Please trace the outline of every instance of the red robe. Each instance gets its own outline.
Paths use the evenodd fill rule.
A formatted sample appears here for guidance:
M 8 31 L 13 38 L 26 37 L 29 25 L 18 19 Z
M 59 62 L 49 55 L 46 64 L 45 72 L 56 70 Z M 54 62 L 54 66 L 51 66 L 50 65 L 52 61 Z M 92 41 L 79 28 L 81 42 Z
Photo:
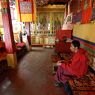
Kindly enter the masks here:
M 74 54 L 72 60 L 71 61 L 62 63 L 61 66 L 64 70 L 69 72 L 73 75 L 79 78 L 83 76 L 87 71 L 88 67 L 88 62 L 87 53 L 84 49 L 80 48 L 77 53 Z

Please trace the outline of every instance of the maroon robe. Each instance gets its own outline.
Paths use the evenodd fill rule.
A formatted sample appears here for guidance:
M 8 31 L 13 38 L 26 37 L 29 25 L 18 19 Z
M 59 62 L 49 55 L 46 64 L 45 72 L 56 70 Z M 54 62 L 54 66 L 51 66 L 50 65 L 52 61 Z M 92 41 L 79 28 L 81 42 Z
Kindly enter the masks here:
M 58 69 L 56 73 L 56 81 L 58 81 L 63 83 L 67 81 L 70 77 L 66 76 L 67 75 L 76 76 L 78 78 L 82 77 L 85 73 L 86 75 L 86 73 L 88 69 L 88 62 L 87 53 L 84 49 L 80 48 L 77 53 L 74 54 L 71 61 L 65 62 L 62 63 L 61 66 L 58 67 Z

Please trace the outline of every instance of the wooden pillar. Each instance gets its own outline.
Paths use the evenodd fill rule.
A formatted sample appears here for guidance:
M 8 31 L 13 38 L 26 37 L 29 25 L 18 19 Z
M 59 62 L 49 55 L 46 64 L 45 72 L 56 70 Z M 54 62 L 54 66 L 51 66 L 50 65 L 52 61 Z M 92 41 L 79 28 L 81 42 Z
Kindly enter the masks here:
M 15 44 L 13 35 L 13 31 L 11 17 L 10 11 L 9 0 L 1 0 L 2 15 L 2 16 L 4 31 L 5 45 L 6 46 L 7 56 L 8 66 L 12 66 L 10 67 L 15 68 L 17 63 L 16 52 Z
M 25 28 L 27 35 L 27 46 L 28 50 L 31 50 L 31 37 L 30 26 L 30 22 L 25 22 Z

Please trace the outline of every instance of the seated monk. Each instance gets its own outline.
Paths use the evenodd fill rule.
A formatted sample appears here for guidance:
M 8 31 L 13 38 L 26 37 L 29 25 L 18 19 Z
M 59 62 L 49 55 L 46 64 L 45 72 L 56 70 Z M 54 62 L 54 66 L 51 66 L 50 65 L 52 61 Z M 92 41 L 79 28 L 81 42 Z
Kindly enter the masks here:
M 87 54 L 86 50 L 85 50 L 81 48 L 80 49 L 80 45 L 79 41 L 75 40 L 73 41 L 72 42 L 70 48 L 70 49 L 73 53 L 73 55 L 71 59 L 72 60 L 66 61 L 62 60 L 64 61 L 59 61 L 57 64 L 59 65 L 55 76 L 55 82 L 56 80 L 55 86 L 60 86 L 60 83 L 63 84 L 63 87 L 67 81 L 73 77 L 80 78 L 84 75 L 85 75 L 88 69 L 88 61 L 89 61 L 86 55 L 87 55 Z

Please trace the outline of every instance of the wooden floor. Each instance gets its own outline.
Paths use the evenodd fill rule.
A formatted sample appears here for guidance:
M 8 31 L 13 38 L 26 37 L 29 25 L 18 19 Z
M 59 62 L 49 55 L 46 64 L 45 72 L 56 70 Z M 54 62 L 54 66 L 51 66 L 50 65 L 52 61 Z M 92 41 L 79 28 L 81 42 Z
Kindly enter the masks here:
M 54 76 L 52 75 L 52 71 L 51 54 L 53 53 L 53 49 L 37 48 L 33 48 L 33 50 L 25 55 L 18 64 L 18 68 L 16 70 L 9 72 L 8 72 L 1 76 L 5 76 L 3 77 L 3 81 L 0 82 L 0 95 L 66 95 L 66 93 L 65 93 L 63 88 L 59 88 L 54 86 Z

